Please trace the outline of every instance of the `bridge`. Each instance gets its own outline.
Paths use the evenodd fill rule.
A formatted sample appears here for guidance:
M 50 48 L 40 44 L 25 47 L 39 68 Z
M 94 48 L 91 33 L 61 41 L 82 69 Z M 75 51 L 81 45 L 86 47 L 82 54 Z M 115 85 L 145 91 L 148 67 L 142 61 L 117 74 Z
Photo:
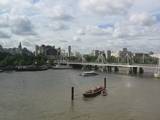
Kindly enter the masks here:
M 120 67 L 127 68 L 129 68 L 129 73 L 137 74 L 138 71 L 141 75 L 144 71 L 144 69 L 156 69 L 157 67 L 157 65 L 153 64 L 133 64 L 129 63 L 129 58 L 131 62 L 132 59 L 127 57 L 127 63 L 108 63 L 106 57 L 104 53 L 100 53 L 95 62 L 87 62 L 85 58 L 82 56 L 81 62 L 77 62 L 69 61 L 70 62 L 65 61 L 65 63 L 64 61 L 61 63 L 65 64 L 64 63 L 68 65 L 75 67 L 88 67 L 89 71 L 90 70 L 94 68 L 96 69 L 96 68 L 98 69 L 99 67 L 102 71 L 106 70 L 104 71 L 112 72 L 112 68 L 114 68 L 114 71 L 117 72 L 118 72 Z
M 131 64 L 133 65 L 128 64 L 114 63 L 91 63 L 87 62 L 89 63 L 85 62 L 87 63 L 79 62 L 65 62 L 65 64 L 72 65 L 76 65 L 89 66 L 87 65 L 92 66 L 96 66 L 105 67 L 109 66 L 114 67 L 119 67 L 134 68 L 134 67 L 141 68 L 149 68 L 153 69 L 157 67 L 157 65 L 151 64 Z
M 82 62 L 61 62 L 61 64 L 66 64 L 76 68 L 77 67 L 81 68 L 86 67 L 90 70 L 94 68 L 96 69 L 101 68 L 102 72 L 103 71 L 113 72 L 112 71 L 114 68 L 114 72 L 118 72 L 120 67 L 127 68 L 129 68 L 129 73 L 132 74 L 137 74 L 139 71 L 139 74 L 143 74 L 144 73 L 144 69 L 156 69 L 157 67 L 157 65 L 153 64 L 130 64 L 114 63 L 98 63 Z

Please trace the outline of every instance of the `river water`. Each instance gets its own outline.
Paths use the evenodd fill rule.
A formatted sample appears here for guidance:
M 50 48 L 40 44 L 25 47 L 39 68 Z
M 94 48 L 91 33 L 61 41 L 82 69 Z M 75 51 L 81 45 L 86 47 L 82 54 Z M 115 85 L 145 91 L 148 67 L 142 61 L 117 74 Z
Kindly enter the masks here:
M 107 74 L 107 82 L 108 96 L 98 96 L 94 98 L 88 99 L 84 99 L 81 94 L 86 90 L 95 86 L 103 84 L 103 79 L 106 74 L 101 72 L 98 76 L 90 77 L 83 77 L 78 75 L 82 72 L 79 70 L 46 70 L 48 71 L 32 72 L 18 72 L 0 73 L 0 120 L 160 120 L 160 80 L 155 79 L 151 77 L 137 76 L 131 76 L 120 74 Z M 71 103 L 71 86 L 75 86 L 75 100 Z

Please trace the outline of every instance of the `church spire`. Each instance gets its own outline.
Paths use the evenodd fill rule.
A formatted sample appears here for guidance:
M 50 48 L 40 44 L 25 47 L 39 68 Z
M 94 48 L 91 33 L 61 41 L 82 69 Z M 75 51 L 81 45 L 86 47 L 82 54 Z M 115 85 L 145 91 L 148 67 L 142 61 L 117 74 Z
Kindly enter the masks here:
M 18 48 L 20 49 L 18 50 L 22 50 L 22 46 L 20 41 Z

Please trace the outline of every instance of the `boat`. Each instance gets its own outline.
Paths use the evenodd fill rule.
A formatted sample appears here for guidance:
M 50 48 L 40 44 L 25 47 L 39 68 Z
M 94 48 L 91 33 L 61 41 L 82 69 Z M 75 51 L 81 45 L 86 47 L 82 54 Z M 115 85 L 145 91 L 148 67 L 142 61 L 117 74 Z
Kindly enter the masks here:
M 101 86 L 99 87 L 94 88 L 96 89 L 90 90 L 89 90 L 83 93 L 83 96 L 86 97 L 96 97 L 96 96 L 101 94 L 101 93 L 104 89 L 105 88 Z
M 71 69 L 73 68 L 67 65 L 62 65 L 58 64 L 55 66 L 51 68 L 54 69 Z
M 37 66 L 33 65 L 30 65 L 26 66 L 16 66 L 16 69 L 14 70 L 19 71 L 39 71 L 48 70 L 48 67 L 44 65 L 45 66 Z
M 88 72 L 84 72 L 79 75 L 84 76 L 92 76 L 97 75 L 99 74 L 94 71 L 86 71 Z
M 156 78 L 160 78 L 160 73 L 154 73 L 154 77 Z
M 107 90 L 105 89 L 101 92 L 102 96 L 107 96 Z
M 159 57 L 159 62 L 158 63 L 156 72 L 154 74 L 155 79 L 156 78 L 160 78 L 160 59 Z

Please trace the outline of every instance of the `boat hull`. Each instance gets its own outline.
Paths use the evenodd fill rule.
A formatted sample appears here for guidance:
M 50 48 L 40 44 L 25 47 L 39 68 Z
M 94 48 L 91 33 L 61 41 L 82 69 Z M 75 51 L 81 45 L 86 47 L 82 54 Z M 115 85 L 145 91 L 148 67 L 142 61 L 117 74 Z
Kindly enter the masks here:
M 48 70 L 48 68 L 47 67 L 37 66 L 20 66 L 18 67 L 14 70 L 19 71 L 39 71 Z
M 93 71 L 90 72 L 84 72 L 79 75 L 84 76 L 95 76 L 99 74 Z
M 101 89 L 93 93 L 84 93 L 83 96 L 86 97 L 95 97 L 101 94 L 101 92 L 105 89 Z
M 72 69 L 72 67 L 68 66 L 61 65 L 57 65 L 51 68 L 54 69 L 60 69 L 58 70 L 65 69 Z
M 155 78 L 160 78 L 160 74 L 156 73 L 154 75 Z
M 90 76 L 95 76 L 99 74 L 96 73 L 94 74 L 81 74 L 81 76 L 87 76 L 85 77 Z

